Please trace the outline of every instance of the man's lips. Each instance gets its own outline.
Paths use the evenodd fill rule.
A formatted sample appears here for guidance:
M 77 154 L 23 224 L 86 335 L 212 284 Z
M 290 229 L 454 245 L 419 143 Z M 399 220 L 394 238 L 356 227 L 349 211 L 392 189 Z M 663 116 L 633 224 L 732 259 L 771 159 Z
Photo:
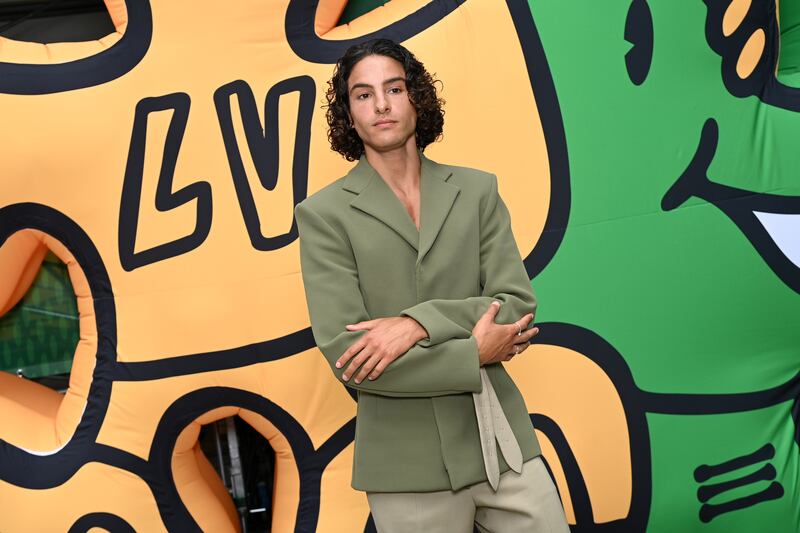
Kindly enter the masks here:
M 392 120 L 382 120 L 373 124 L 375 127 L 391 125 L 396 123 L 396 121 Z

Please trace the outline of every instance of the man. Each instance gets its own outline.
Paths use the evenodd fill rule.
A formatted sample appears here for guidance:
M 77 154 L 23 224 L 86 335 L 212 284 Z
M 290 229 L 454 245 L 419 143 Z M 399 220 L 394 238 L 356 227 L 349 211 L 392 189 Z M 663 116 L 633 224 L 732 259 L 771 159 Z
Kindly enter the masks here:
M 432 77 L 409 51 L 394 42 L 380 38 L 350 47 L 337 64 L 327 94 L 327 114 L 331 147 L 349 160 L 360 160 L 350 172 L 297 205 L 295 211 L 300 237 L 301 268 L 315 341 L 339 379 L 359 392 L 352 487 L 365 491 L 379 532 L 473 532 L 473 524 L 483 531 L 504 532 L 568 531 L 561 502 L 544 466 L 524 400 L 501 363 L 526 350 L 538 329 L 532 324 L 536 302 L 511 230 L 509 213 L 497 191 L 497 177 L 479 170 L 438 164 L 423 155 L 424 148 L 442 135 L 443 115 Z

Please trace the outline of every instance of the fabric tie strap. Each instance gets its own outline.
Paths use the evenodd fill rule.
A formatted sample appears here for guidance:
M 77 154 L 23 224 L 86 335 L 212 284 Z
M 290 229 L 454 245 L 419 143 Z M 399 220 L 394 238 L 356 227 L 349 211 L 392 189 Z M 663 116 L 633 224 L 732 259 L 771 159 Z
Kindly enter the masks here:
M 499 402 L 485 368 L 481 367 L 480 372 L 482 387 L 480 393 L 473 393 L 474 400 L 484 462 L 488 480 L 493 490 L 497 490 L 500 473 L 495 441 L 499 444 L 500 449 L 506 462 L 513 471 L 521 474 L 522 468 L 522 452 Z

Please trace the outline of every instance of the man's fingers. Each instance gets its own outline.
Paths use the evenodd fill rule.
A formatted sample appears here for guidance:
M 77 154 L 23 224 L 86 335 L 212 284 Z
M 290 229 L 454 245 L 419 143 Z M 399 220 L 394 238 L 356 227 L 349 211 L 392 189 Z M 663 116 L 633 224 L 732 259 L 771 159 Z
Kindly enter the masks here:
M 363 337 L 357 341 L 349 347 L 335 363 L 336 368 L 341 368 L 357 353 L 364 347 L 365 343 Z
M 386 358 L 382 358 L 378 363 L 372 372 L 369 377 L 370 380 L 374 380 L 378 378 L 382 373 L 389 363 Z
M 355 377 L 355 383 L 360 384 L 373 370 L 379 361 L 381 361 L 383 358 L 374 353 L 373 353 L 371 357 L 362 365 L 358 373 Z
M 527 348 L 532 344 L 528 341 L 514 345 L 518 348 L 514 348 L 517 350 L 516 354 L 512 354 L 515 355 L 521 353 L 527 349 Z
M 518 337 L 517 341 L 527 340 L 539 332 L 539 328 L 537 327 L 526 329 L 530 324 L 533 319 L 533 314 L 529 313 L 517 321 L 510 325 L 514 335 Z
M 350 363 L 343 373 L 342 378 L 346 382 L 370 356 L 371 354 L 366 353 L 365 354 L 366 350 L 362 350 Z
M 507 362 L 512 360 L 514 356 L 519 355 L 529 347 L 531 343 L 526 341 L 527 342 L 518 343 L 513 345 L 514 347 L 511 353 L 505 355 L 502 359 L 503 361 Z
M 365 329 L 370 329 L 374 323 L 374 319 L 372 320 L 363 321 L 352 324 L 347 324 L 346 327 L 349 331 Z
M 539 333 L 539 327 L 534 327 L 527 330 L 523 330 L 522 334 L 516 337 L 515 341 L 518 342 L 529 341 L 533 337 Z
M 480 320 L 487 320 L 493 322 L 496 315 L 500 308 L 500 302 L 497 300 L 493 300 L 490 304 L 488 308 L 481 317 Z
M 534 316 L 533 313 L 528 313 L 519 320 L 518 322 L 521 326 L 523 329 L 527 327 L 529 323 L 533 320 Z

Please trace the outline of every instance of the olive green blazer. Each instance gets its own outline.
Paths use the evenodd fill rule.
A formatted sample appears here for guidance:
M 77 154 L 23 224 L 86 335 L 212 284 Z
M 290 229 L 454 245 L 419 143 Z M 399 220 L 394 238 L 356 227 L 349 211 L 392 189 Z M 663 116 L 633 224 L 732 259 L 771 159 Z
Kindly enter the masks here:
M 478 346 L 470 331 L 494 298 L 503 302 L 494 321 L 509 324 L 536 309 L 536 301 L 510 226 L 510 215 L 498 192 L 497 176 L 479 170 L 436 163 L 421 154 L 420 198 L 420 232 L 396 195 L 363 156 L 351 171 L 298 204 L 294 210 L 299 232 L 301 267 L 312 330 L 316 342 L 340 382 L 343 369 L 334 368 L 335 360 L 366 331 L 347 331 L 344 325 L 375 318 L 406 315 L 415 318 L 430 334 L 389 365 L 378 379 L 356 384 L 353 378 L 343 384 L 358 391 L 352 487 L 358 490 L 381 492 L 454 490 L 486 480 L 472 392 L 480 392 Z M 501 362 L 485 368 L 526 460 L 540 454 L 540 449 L 522 396 Z M 509 470 L 498 449 L 501 472 Z

